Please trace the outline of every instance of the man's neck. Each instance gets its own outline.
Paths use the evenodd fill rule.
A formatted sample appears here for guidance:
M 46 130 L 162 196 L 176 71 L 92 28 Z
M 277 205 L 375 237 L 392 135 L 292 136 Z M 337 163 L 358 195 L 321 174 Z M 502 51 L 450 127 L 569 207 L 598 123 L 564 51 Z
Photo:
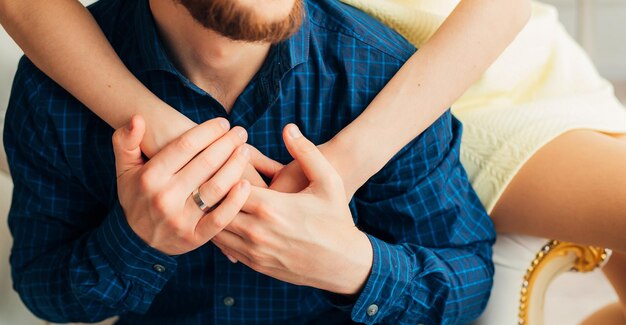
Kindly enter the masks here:
M 235 101 L 262 65 L 270 49 L 270 43 L 250 43 L 231 40 L 205 28 L 194 20 L 185 7 L 173 1 L 150 0 L 150 7 L 158 29 L 168 52 L 175 64 L 189 80 L 218 100 L 229 113 Z

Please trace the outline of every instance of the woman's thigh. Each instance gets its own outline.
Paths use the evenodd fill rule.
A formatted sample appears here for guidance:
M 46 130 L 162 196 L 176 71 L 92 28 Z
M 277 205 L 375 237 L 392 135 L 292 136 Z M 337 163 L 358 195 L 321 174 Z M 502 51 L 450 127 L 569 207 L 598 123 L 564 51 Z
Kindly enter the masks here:
M 498 232 L 520 233 L 606 247 L 626 252 L 626 137 L 615 137 L 588 130 L 575 130 L 567 133 L 550 142 L 536 153 L 522 168 L 509 185 L 491 213 Z
M 614 252 L 608 262 L 603 269 L 606 276 L 613 286 L 616 292 L 621 303 L 625 318 L 626 320 L 626 254 L 618 252 Z

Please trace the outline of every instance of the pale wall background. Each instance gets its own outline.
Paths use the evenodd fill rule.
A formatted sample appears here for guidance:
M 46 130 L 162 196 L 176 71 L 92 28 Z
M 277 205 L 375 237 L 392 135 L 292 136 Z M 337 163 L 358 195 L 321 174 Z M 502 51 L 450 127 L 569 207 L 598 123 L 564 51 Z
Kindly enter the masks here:
M 602 75 L 614 81 L 626 82 L 626 0 L 546 0 L 542 2 L 554 4 L 559 10 L 561 20 L 571 35 L 575 37 L 591 56 Z

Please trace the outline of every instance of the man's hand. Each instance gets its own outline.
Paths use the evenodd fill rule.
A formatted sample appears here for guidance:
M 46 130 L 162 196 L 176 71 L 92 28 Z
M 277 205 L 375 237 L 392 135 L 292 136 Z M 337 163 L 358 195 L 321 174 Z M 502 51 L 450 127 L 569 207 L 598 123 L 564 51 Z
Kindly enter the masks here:
M 295 125 L 290 125 L 285 128 L 283 136 L 288 150 L 301 167 L 308 181 L 308 186 L 298 193 L 282 193 L 269 189 L 254 187 L 242 211 L 225 230 L 214 237 L 212 241 L 226 254 L 235 258 L 257 271 L 281 280 L 300 285 L 306 285 L 342 294 L 354 294 L 358 293 L 368 277 L 372 263 L 372 247 L 366 235 L 356 228 L 351 215 L 341 179 L 314 144 L 304 138 Z
M 140 117 L 134 116 L 128 127 L 116 130 L 113 136 L 113 145 L 116 161 L 118 192 L 120 202 L 130 226 L 137 235 L 149 245 L 168 255 L 176 255 L 188 252 L 206 243 L 232 221 L 242 207 L 250 192 L 250 182 L 241 179 L 245 167 L 248 163 L 249 150 L 243 145 L 247 138 L 244 128 L 236 127 L 229 131 L 229 125 L 226 119 L 219 118 L 208 121 L 193 128 L 169 144 L 149 161 L 145 163 L 139 147 L 145 133 L 145 121 Z M 209 214 L 201 211 L 190 195 L 198 187 L 201 197 L 209 207 L 220 203 Z
M 144 117 L 146 124 L 146 132 L 141 142 L 140 146 L 142 151 L 147 157 L 151 158 L 170 143 L 197 125 L 197 124 L 170 106 L 164 103 L 160 103 L 161 105 L 150 108 L 150 114 Z M 268 187 L 267 185 L 253 166 L 249 164 L 243 174 L 243 178 L 248 180 L 254 186 Z

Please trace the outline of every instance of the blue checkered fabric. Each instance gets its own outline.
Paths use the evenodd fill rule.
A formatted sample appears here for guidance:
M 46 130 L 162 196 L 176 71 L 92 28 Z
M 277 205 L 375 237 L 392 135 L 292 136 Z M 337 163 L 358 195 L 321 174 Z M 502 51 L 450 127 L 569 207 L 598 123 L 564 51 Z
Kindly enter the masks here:
M 14 240 L 11 261 L 15 289 L 34 315 L 54 322 L 95 321 L 118 315 L 122 324 L 238 324 L 326 323 L 453 324 L 468 322 L 478 316 L 486 305 L 492 282 L 491 245 L 495 236 L 492 224 L 476 196 L 459 161 L 461 126 L 448 112 L 400 152 L 356 193 L 350 205 L 355 222 L 370 238 L 374 252 L 373 269 L 361 293 L 349 300 L 314 288 L 292 285 L 258 273 L 240 263 L 232 264 L 210 243 L 181 256 L 167 256 L 149 247 L 130 229 L 117 199 L 111 137 L 113 130 L 35 67 L 27 58 L 22 58 L 16 75 L 6 119 L 5 144 L 15 185 L 9 223 Z M 307 17 L 301 29 L 291 39 L 273 46 L 265 63 L 237 100 L 229 115 L 215 99 L 185 78 L 169 60 L 159 38 L 146 0 L 103 0 L 89 8 L 129 69 L 154 93 L 197 123 L 220 116 L 248 130 L 250 143 L 266 155 L 285 163 L 291 159 L 281 140 L 281 129 L 290 122 L 299 125 L 304 135 L 317 144 L 324 143 L 355 119 L 415 50 L 407 41 L 374 19 L 353 8 L 331 0 L 306 2 Z

